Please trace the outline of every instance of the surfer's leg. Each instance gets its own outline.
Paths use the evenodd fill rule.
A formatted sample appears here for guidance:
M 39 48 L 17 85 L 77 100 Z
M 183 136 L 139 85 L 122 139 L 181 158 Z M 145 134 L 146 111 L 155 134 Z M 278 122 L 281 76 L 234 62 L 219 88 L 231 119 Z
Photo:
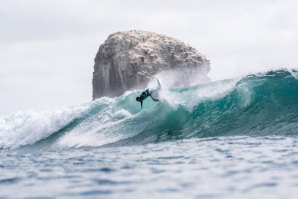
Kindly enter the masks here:
M 157 96 L 155 95 L 156 98 L 158 95 L 158 90 L 160 89 L 156 89 L 151 91 L 150 90 L 150 95 L 149 95 L 153 101 L 159 101 L 159 100 L 154 98 L 153 96 L 152 98 L 152 93 L 154 95 L 155 92 L 157 92 Z
M 154 99 L 150 94 L 151 99 L 154 101 L 160 101 L 158 99 Z

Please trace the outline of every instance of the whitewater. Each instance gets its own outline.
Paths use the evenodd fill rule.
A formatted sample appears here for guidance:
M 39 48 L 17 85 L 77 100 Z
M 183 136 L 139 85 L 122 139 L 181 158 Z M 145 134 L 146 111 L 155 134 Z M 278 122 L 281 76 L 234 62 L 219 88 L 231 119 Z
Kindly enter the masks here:
M 91 102 L 75 106 L 58 108 L 54 110 L 41 112 L 18 112 L 11 115 L 0 117 L 0 198 L 40 197 L 45 198 L 65 197 L 92 198 L 96 197 L 109 198 L 160 198 L 164 197 L 179 198 L 237 198 L 244 196 L 251 198 L 290 198 L 298 194 L 298 72 L 294 69 L 281 69 L 247 75 L 242 77 L 192 85 L 187 87 L 165 87 L 160 94 L 161 101 L 157 103 L 149 99 L 145 100 L 143 110 L 135 100 L 141 91 L 137 90 L 129 91 L 118 97 L 112 98 L 104 97 Z

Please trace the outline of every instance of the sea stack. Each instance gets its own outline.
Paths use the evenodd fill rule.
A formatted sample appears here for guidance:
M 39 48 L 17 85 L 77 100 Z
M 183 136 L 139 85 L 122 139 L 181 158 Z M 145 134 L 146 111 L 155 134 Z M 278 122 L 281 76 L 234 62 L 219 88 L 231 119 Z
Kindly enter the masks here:
M 118 96 L 122 94 L 126 91 L 135 88 L 144 88 L 152 77 L 152 76 L 162 71 L 170 71 L 175 70 L 181 73 L 194 75 L 194 72 L 207 77 L 207 74 L 210 70 L 209 62 L 203 54 L 199 53 L 196 49 L 185 43 L 171 37 L 151 32 L 132 30 L 134 31 L 118 32 L 110 35 L 106 41 L 100 46 L 95 58 L 93 77 L 93 99 L 95 99 L 103 96 L 112 97 Z M 188 81 L 182 81 L 184 85 Z

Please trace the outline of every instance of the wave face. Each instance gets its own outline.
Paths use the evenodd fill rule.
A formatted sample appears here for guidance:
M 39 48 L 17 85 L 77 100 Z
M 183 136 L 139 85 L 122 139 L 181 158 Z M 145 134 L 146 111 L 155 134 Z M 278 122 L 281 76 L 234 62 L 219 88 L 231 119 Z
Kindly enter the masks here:
M 139 144 L 175 140 L 196 137 L 227 136 L 240 135 L 252 136 L 287 135 L 298 135 L 298 86 L 297 71 L 279 70 L 258 74 L 249 75 L 244 78 L 224 80 L 196 86 L 181 88 L 163 89 L 160 94 L 161 102 L 156 103 L 149 99 L 145 100 L 143 111 L 134 99 L 141 91 L 132 91 L 116 98 L 101 98 L 93 102 L 73 107 L 57 109 L 53 111 L 37 113 L 31 112 L 20 112 L 0 119 L 0 148 L 16 148 L 29 145 L 44 147 L 52 146 L 59 147 L 102 146 L 117 146 Z

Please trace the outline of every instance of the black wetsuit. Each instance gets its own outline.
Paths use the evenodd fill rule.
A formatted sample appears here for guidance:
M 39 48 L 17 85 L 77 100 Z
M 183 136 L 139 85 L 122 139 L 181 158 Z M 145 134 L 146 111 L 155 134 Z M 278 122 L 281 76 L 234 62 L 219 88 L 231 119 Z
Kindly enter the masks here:
M 154 92 L 159 91 L 161 89 L 161 85 L 158 79 L 157 80 L 158 84 L 158 88 L 154 90 L 150 91 L 148 90 L 150 89 L 147 89 L 141 93 L 141 94 L 138 101 L 141 103 L 141 108 L 143 103 L 143 102 L 146 98 L 150 96 L 152 100 L 156 101 L 160 101 L 158 99 L 154 99 L 151 94 Z
M 140 97 L 141 101 L 145 100 L 147 97 L 151 96 L 151 92 L 150 94 L 149 89 L 147 89 L 141 93 Z

